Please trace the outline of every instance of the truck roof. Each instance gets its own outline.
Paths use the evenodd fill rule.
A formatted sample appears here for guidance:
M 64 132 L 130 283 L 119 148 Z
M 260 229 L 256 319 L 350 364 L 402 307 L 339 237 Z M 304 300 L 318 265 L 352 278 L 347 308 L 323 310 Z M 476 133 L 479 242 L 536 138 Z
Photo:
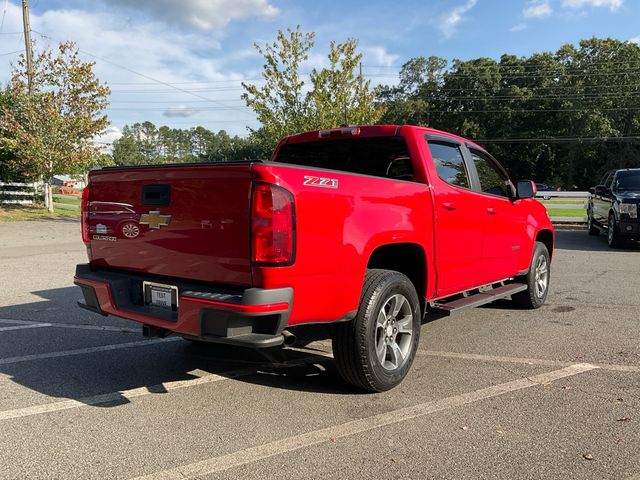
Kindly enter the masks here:
M 399 135 L 402 129 L 414 129 L 422 131 L 426 134 L 440 135 L 450 137 L 479 149 L 485 151 L 484 147 L 474 142 L 467 139 L 451 133 L 428 127 L 404 124 L 406 125 L 355 125 L 343 126 L 335 128 L 315 130 L 287 136 L 281 140 L 280 144 L 289 143 L 301 143 L 313 141 L 324 138 L 328 139 L 335 136 L 348 137 L 348 136 L 359 137 L 390 136 Z

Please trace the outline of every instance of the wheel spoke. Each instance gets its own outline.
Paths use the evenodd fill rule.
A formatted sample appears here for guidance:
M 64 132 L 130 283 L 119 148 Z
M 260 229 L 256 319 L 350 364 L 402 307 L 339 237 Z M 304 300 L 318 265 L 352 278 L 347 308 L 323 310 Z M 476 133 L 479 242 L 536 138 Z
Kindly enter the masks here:
M 376 329 L 380 328 L 384 329 L 386 325 L 385 324 L 387 320 L 387 317 L 383 307 L 379 313 L 377 319 L 376 325 Z
M 384 365 L 386 354 L 387 347 L 385 343 L 385 338 L 384 333 L 381 333 L 381 334 L 377 340 L 376 347 L 376 355 L 381 365 L 385 366 Z
M 411 334 L 412 332 L 412 322 L 413 318 L 412 315 L 406 315 L 406 316 L 399 320 L 398 319 L 397 326 L 399 335 L 400 334 Z
M 404 355 L 399 345 L 395 341 L 389 345 L 390 361 L 394 369 L 399 367 L 403 363 L 404 359 Z
M 391 316 L 396 317 L 403 306 L 407 301 L 405 297 L 401 295 L 397 294 L 392 297 L 393 303 L 393 305 L 391 311 Z

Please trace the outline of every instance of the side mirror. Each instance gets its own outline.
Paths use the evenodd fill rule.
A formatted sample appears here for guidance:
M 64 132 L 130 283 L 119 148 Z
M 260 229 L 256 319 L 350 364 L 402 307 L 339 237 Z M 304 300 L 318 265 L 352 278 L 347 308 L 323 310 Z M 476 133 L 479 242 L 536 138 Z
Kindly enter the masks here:
M 609 188 L 603 185 L 599 185 L 595 187 L 595 194 L 598 195 L 605 195 L 609 193 Z
M 532 198 L 536 196 L 537 190 L 534 182 L 530 180 L 519 180 L 517 183 L 517 198 L 521 199 Z

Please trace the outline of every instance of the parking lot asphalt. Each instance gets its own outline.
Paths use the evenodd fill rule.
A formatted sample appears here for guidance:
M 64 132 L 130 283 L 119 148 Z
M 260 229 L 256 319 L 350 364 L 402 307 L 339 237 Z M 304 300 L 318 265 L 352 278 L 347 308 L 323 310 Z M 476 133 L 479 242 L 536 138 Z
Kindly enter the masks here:
M 640 249 L 610 250 L 603 238 L 589 237 L 585 231 L 558 231 L 548 303 L 537 311 L 513 310 L 508 300 L 448 317 L 427 318 L 422 328 L 421 345 L 410 375 L 397 389 L 381 394 L 362 394 L 341 381 L 332 364 L 329 342 L 316 342 L 307 348 L 263 353 L 213 346 L 196 346 L 177 338 L 146 340 L 141 335 L 139 325 L 120 319 L 95 315 L 75 307 L 81 293 L 72 283 L 75 265 L 86 260 L 77 221 L 0 223 L 0 478 L 242 479 L 467 479 L 484 478 L 640 479 Z

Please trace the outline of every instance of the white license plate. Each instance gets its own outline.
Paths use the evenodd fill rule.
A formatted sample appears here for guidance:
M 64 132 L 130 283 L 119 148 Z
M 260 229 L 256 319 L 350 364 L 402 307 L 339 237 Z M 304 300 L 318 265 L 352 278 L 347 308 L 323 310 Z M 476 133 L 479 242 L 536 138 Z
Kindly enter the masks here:
M 177 309 L 178 303 L 178 291 L 177 287 L 169 285 L 159 284 L 148 282 L 143 282 L 145 304 L 153 306 L 176 310 Z

